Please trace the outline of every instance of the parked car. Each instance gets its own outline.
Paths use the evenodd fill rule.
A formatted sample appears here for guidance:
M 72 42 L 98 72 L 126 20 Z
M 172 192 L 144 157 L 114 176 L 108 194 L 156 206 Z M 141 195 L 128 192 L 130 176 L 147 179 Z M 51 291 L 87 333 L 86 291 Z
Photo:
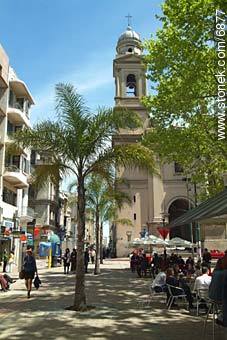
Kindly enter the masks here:
M 223 257 L 225 256 L 223 255 L 225 255 L 223 251 L 215 250 L 211 250 L 210 252 L 212 259 L 219 259 Z

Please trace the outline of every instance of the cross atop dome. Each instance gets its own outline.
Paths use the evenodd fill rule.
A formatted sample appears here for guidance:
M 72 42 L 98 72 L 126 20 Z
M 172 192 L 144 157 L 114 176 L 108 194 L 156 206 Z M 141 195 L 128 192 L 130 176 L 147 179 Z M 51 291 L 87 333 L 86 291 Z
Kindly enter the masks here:
M 128 12 L 128 15 L 124 17 L 127 18 L 128 22 L 128 27 L 131 27 L 131 21 L 132 17 Z

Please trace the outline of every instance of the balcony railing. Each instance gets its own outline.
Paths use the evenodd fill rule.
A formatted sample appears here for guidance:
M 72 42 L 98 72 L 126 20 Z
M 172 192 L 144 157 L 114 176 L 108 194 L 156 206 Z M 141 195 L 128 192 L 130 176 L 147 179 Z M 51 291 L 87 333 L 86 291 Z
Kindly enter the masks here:
M 28 109 L 25 109 L 20 103 L 16 101 L 17 102 L 11 102 L 9 103 L 9 107 L 12 108 L 17 109 L 21 111 L 25 114 L 26 114 L 27 118 L 29 118 L 29 113 Z

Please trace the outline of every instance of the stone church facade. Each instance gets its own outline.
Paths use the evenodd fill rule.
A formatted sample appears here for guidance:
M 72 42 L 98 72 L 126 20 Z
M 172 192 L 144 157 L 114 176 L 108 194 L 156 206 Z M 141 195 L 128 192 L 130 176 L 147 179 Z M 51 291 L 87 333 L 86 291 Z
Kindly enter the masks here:
M 194 198 L 194 191 L 185 181 L 181 167 L 177 163 L 165 164 L 160 170 L 160 176 L 150 174 L 146 171 L 142 171 L 137 169 L 121 169 L 116 176 L 126 179 L 128 184 L 121 187 L 120 189 L 125 191 L 130 195 L 132 202 L 131 206 L 125 205 L 118 215 L 119 219 L 126 218 L 131 220 L 132 225 L 125 225 L 118 223 L 111 224 L 110 233 L 110 242 L 113 254 L 118 257 L 127 256 L 130 252 L 129 243 L 134 239 L 140 237 L 141 233 L 147 233 L 160 236 L 158 232 L 157 228 L 163 226 L 183 213 L 193 204 Z M 148 126 L 149 116 L 147 110 L 141 103 L 141 98 L 147 95 L 146 69 L 142 59 L 142 53 L 141 42 L 138 32 L 137 34 L 129 25 L 125 32 L 119 37 L 116 49 L 117 53 L 113 63 L 113 75 L 115 79 L 115 107 L 121 107 L 138 112 L 144 122 L 144 126 L 143 130 L 129 131 L 121 131 L 113 139 L 113 144 L 130 143 L 135 143 Z M 186 226 L 182 228 L 174 228 L 171 232 L 173 236 L 179 236 L 191 240 L 190 229 Z

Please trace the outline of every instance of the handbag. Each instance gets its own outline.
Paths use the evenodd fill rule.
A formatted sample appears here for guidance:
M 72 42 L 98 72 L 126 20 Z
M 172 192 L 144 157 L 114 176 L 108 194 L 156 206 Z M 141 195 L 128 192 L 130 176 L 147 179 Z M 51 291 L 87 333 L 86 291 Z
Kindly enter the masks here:
M 37 274 L 34 280 L 34 285 L 36 289 L 39 289 L 40 284 L 41 286 L 41 281 L 38 276 Z
M 19 273 L 19 277 L 20 279 L 24 279 L 25 277 L 25 272 L 23 268 Z

